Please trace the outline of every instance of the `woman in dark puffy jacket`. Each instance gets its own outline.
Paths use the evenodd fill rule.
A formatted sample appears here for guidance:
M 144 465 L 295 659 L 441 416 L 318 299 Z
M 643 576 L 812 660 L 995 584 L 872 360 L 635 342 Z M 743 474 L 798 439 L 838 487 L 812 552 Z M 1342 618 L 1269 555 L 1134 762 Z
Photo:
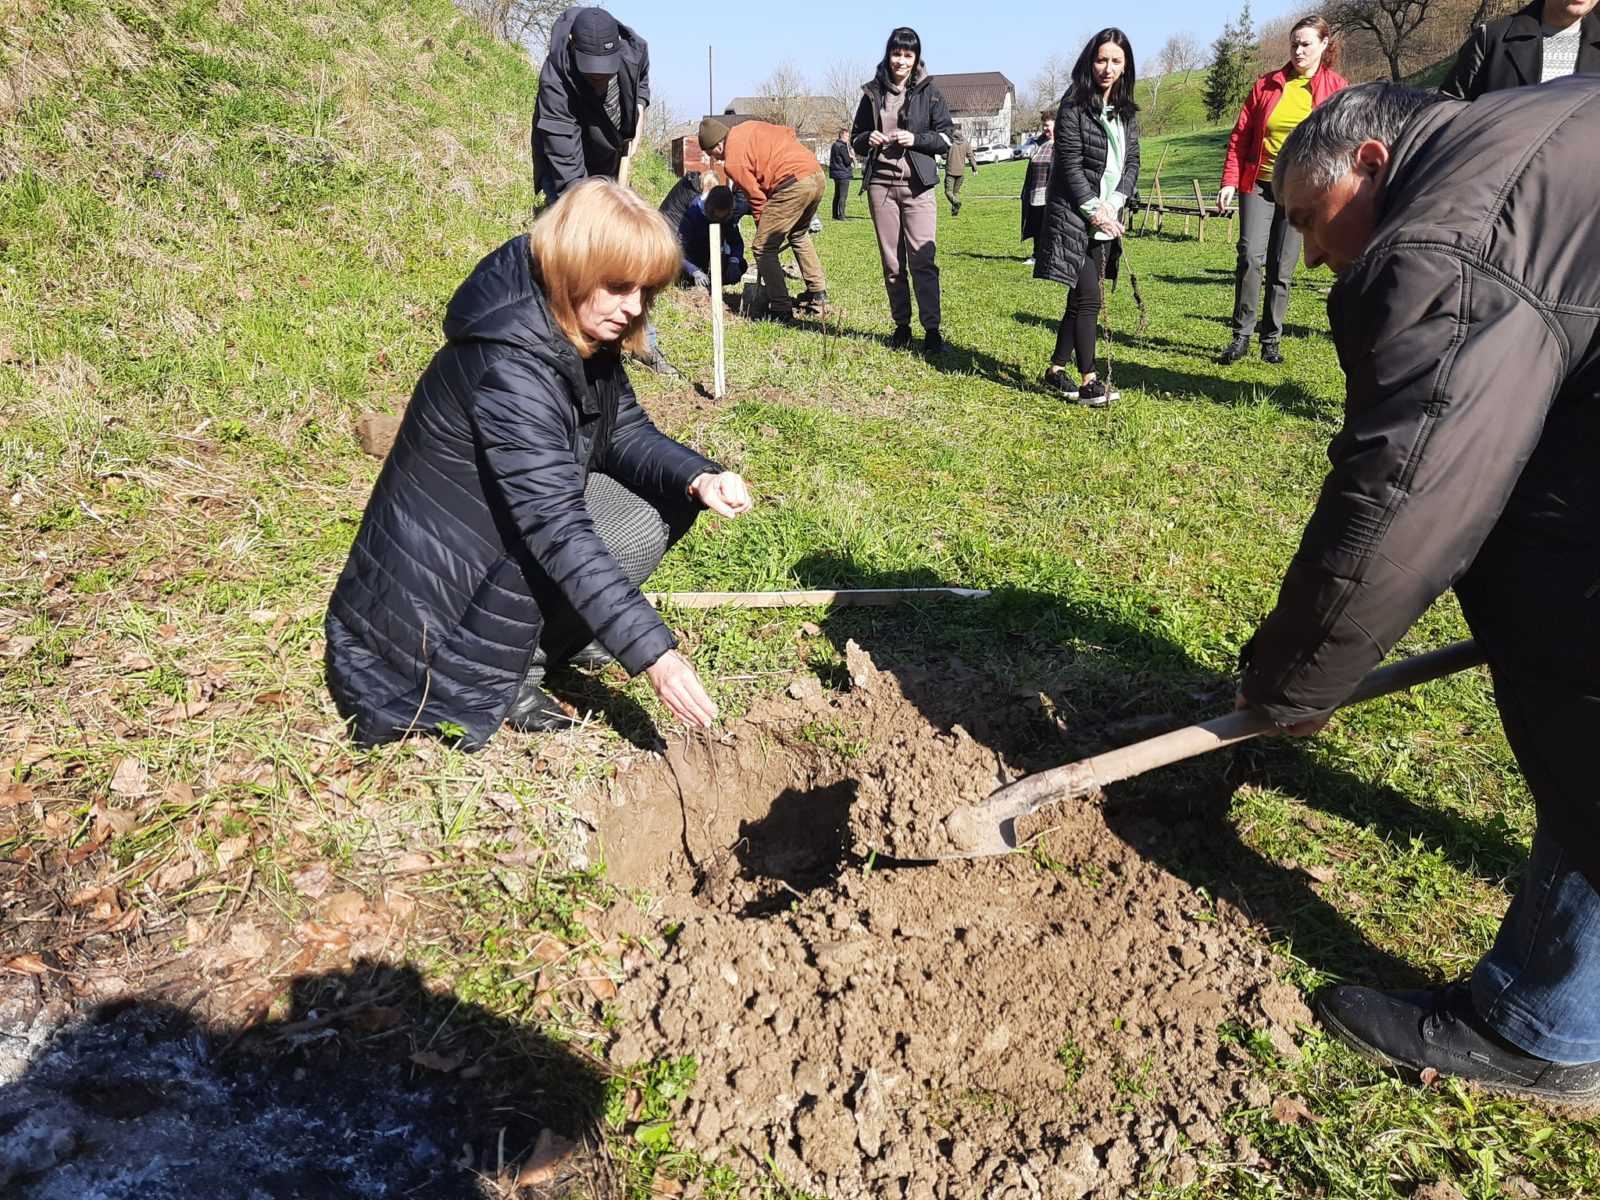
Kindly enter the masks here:
M 663 218 L 633 193 L 606 179 L 592 179 L 569 189 L 533 226 L 483 259 L 451 299 L 444 322 L 446 341 L 418 383 L 331 600 L 326 620 L 328 684 L 356 742 L 370 747 L 418 731 L 456 738 L 468 749 L 480 748 L 504 723 L 523 730 L 553 730 L 571 721 L 541 687 L 545 669 L 570 657 L 592 639 L 631 673 L 644 672 L 668 710 L 693 725 L 709 726 L 717 709 L 639 587 L 702 506 L 732 517 L 752 504 L 742 479 L 659 432 L 640 409 L 621 365 L 621 350 L 639 350 L 652 297 L 678 275 L 680 248 Z
M 1055 151 L 1043 224 L 1036 241 L 1034 276 L 1064 284 L 1070 289 L 1052 357 L 1044 376 L 1046 386 L 1088 407 L 1103 407 L 1119 397 L 1098 376 L 1095 368 L 1096 324 L 1103 297 L 1103 280 L 1116 278 L 1123 228 L 1120 215 L 1138 180 L 1140 158 L 1134 94 L 1135 64 L 1130 41 L 1120 29 L 1106 28 L 1090 38 L 1074 66 L 1071 85 L 1059 104 L 1055 125 Z M 1074 384 L 1067 370 L 1068 357 L 1074 357 L 1082 380 Z
M 885 283 L 895 328 L 891 345 L 898 349 L 910 345 L 911 299 L 908 272 L 916 294 L 918 314 L 924 330 L 924 353 L 930 357 L 943 351 L 939 273 L 936 261 L 938 156 L 949 152 L 955 130 L 943 96 L 930 80 L 922 59 L 920 37 L 907 26 L 893 29 L 873 79 L 866 83 L 853 120 L 851 139 L 855 151 L 864 157 L 862 178 L 878 240 Z

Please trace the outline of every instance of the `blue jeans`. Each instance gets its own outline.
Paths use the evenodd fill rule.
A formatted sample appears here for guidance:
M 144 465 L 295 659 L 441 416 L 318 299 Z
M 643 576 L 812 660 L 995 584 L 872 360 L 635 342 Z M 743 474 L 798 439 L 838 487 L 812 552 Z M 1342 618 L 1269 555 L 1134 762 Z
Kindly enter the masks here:
M 1559 1063 L 1600 1062 L 1600 894 L 1571 860 L 1559 841 L 1541 826 L 1535 834 L 1524 880 L 1506 915 L 1490 953 L 1477 964 L 1470 982 L 1475 1010 L 1502 1037 L 1534 1056 Z

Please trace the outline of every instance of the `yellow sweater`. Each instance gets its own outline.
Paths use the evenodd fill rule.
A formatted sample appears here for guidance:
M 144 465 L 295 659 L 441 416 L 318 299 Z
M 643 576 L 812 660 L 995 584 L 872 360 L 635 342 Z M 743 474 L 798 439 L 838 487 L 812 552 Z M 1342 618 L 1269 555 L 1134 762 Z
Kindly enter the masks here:
M 1287 137 L 1312 111 L 1314 104 L 1309 77 L 1299 76 L 1287 81 L 1279 101 L 1267 119 L 1262 161 L 1258 179 L 1269 183 L 1273 177 L 1273 164 Z

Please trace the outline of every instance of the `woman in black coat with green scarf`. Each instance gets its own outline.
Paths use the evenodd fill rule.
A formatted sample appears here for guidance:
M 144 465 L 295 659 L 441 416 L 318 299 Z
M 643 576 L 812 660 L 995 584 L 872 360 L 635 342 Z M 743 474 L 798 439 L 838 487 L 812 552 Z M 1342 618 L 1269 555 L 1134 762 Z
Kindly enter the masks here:
M 1103 407 L 1118 397 L 1095 371 L 1096 320 L 1103 301 L 1103 279 L 1115 280 L 1123 230 L 1121 213 L 1137 182 L 1140 159 L 1134 95 L 1135 65 L 1130 41 L 1120 29 L 1106 28 L 1090 39 L 1075 64 L 1071 85 L 1060 104 L 1056 120 L 1054 161 L 1044 219 L 1035 254 L 1034 276 L 1066 285 L 1070 290 L 1044 383 L 1067 398 L 1090 407 Z M 1082 380 L 1075 384 L 1066 368 L 1069 356 L 1074 357 Z

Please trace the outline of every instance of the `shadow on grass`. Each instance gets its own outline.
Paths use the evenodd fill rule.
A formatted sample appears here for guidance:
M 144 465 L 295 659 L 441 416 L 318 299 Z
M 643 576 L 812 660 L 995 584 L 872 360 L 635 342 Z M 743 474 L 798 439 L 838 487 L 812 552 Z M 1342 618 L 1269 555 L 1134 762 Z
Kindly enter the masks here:
M 438 1200 L 479 1200 L 502 1165 L 512 1175 L 545 1129 L 578 1142 L 597 1142 L 606 1091 L 602 1069 L 529 1025 L 507 1021 L 450 993 L 430 990 L 412 966 L 363 960 L 344 970 L 302 976 L 290 984 L 288 1009 L 281 1018 L 239 1029 L 207 1026 L 180 1008 L 149 999 L 113 1003 L 55 1031 L 18 1080 L 0 1089 L 0 1138 L 13 1153 L 0 1154 L 0 1183 L 15 1200 L 69 1200 L 92 1195 L 166 1200 L 247 1195 L 283 1197 L 425 1196 Z
M 880 668 L 898 673 L 909 697 L 941 728 L 958 722 L 1012 765 L 1031 773 L 1229 711 L 1235 680 L 1205 668 L 1169 638 L 1098 605 L 1022 589 L 999 588 L 985 601 L 936 603 L 891 609 L 835 609 L 824 622 L 825 634 L 841 649 L 850 638 L 871 652 Z M 1213 754 L 1113 786 L 1104 803 L 1107 825 L 1143 856 L 1215 897 L 1225 898 L 1292 945 L 1295 954 L 1315 970 L 1337 977 L 1400 985 L 1419 982 L 1418 969 L 1370 941 L 1298 866 L 1276 862 L 1244 843 L 1232 811 L 1237 782 L 1268 780 L 1312 809 L 1378 830 L 1398 840 L 1420 839 L 1462 870 L 1498 881 L 1516 869 L 1525 852 L 1505 826 L 1426 808 L 1403 795 L 1319 762 L 1312 747 L 1284 738 L 1250 744 L 1243 756 Z M 1063 733 L 1042 720 L 1027 725 L 972 711 L 969 688 L 960 695 L 926 681 L 928 667 L 953 659 L 992 678 L 991 697 L 1042 691 L 1057 713 L 1072 716 Z M 947 582 L 929 571 L 871 572 L 831 555 L 816 555 L 797 564 L 795 574 L 808 587 L 947 587 Z
M 1016 365 L 977 349 L 956 344 L 947 337 L 944 350 L 935 360 L 924 359 L 930 367 L 942 373 L 969 374 L 1006 386 L 1027 390 L 1037 390 L 1036 380 Z M 805 327 L 822 337 L 843 338 L 872 343 L 891 349 L 891 335 L 850 327 L 807 323 Z M 909 348 L 899 352 L 920 355 L 920 333 Z

